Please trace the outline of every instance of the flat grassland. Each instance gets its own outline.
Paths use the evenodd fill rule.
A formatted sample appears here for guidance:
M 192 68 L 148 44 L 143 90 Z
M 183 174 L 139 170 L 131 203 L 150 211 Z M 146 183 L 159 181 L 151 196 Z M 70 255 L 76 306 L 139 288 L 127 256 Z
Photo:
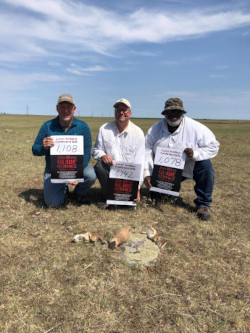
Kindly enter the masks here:
M 199 221 L 191 208 L 195 197 L 192 179 L 182 183 L 181 198 L 175 202 L 163 202 L 156 206 L 149 203 L 147 189 L 142 189 L 143 198 L 137 209 L 125 208 L 102 210 L 97 206 L 101 196 L 98 180 L 89 193 L 92 203 L 88 206 L 78 206 L 74 200 L 67 199 L 65 205 L 58 209 L 46 208 L 43 201 L 43 183 L 44 157 L 33 157 L 31 147 L 41 125 L 51 117 L 35 116 L 0 115 L 1 169 L 0 228 L 0 332 L 108 332 L 113 333 L 192 332 L 249 332 L 249 264 L 248 260 L 249 248 L 247 226 L 249 221 L 250 149 L 250 121 L 201 121 L 213 131 L 221 145 L 219 155 L 212 161 L 215 171 L 215 184 L 213 196 L 212 217 L 208 222 Z M 110 251 L 106 245 L 85 243 L 71 244 L 72 236 L 83 231 L 96 231 L 108 238 L 116 228 L 130 226 L 137 232 L 148 231 L 151 225 L 155 227 L 166 243 L 156 263 L 149 267 L 125 264 L 121 259 L 120 249 Z M 81 118 L 89 124 L 94 142 L 99 128 L 109 118 Z M 158 119 L 134 119 L 133 121 L 145 131 Z

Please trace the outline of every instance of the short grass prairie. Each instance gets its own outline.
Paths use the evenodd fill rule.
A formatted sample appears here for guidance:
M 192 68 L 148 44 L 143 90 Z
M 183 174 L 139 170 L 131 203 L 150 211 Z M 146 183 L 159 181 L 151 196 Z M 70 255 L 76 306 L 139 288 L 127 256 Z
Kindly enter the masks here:
M 215 171 L 215 183 L 211 219 L 205 222 L 198 220 L 192 208 L 195 197 L 192 180 L 185 181 L 180 192 L 181 198 L 175 202 L 163 202 L 155 206 L 149 202 L 147 189 L 142 187 L 142 199 L 136 210 L 122 207 L 111 210 L 100 209 L 98 203 L 101 198 L 100 186 L 98 180 L 89 192 L 92 203 L 88 206 L 78 206 L 74 200 L 66 200 L 65 205 L 58 209 L 46 208 L 43 201 L 43 183 L 44 157 L 33 157 L 31 147 L 42 123 L 52 117 L 24 115 L 8 115 L 0 114 L 1 166 L 0 231 L 0 332 L 85 332 L 135 333 L 172 332 L 249 332 L 249 235 L 247 226 L 249 222 L 250 148 L 250 121 L 233 121 L 211 120 L 201 121 L 213 131 L 221 145 L 218 156 L 212 160 Z M 156 263 L 152 266 L 128 265 L 121 260 L 120 249 L 112 251 L 106 245 L 83 243 L 72 244 L 71 240 L 75 234 L 85 231 L 94 231 L 108 237 L 115 229 L 130 226 L 137 232 L 148 231 L 151 225 L 158 231 L 166 243 Z M 99 128 L 109 118 L 80 118 L 89 124 L 94 142 Z M 145 132 L 158 119 L 132 119 Z

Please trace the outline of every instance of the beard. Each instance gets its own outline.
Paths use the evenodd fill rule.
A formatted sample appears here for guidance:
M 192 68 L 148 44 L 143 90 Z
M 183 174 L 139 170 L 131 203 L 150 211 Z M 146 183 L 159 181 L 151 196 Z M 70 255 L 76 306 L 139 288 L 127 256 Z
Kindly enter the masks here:
M 184 115 L 181 115 L 179 119 L 173 122 L 174 121 L 171 121 L 166 115 L 165 117 L 167 124 L 172 127 L 176 127 L 180 125 L 184 117 Z

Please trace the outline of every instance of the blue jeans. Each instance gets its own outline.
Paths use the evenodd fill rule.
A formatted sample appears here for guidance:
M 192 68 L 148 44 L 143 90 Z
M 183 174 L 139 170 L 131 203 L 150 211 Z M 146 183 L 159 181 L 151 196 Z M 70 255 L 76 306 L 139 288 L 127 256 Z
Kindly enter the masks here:
M 199 161 L 195 162 L 195 164 L 193 172 L 193 178 L 195 182 L 195 184 L 194 189 L 197 196 L 198 197 L 194 200 L 194 204 L 195 202 L 197 208 L 204 206 L 210 208 L 210 205 L 212 201 L 212 196 L 214 181 L 214 172 L 211 161 L 209 160 L 202 160 L 204 161 Z M 183 180 L 187 179 L 183 177 Z
M 57 207 L 63 203 L 64 202 L 67 190 L 67 183 L 61 183 L 57 184 L 55 183 L 51 183 L 51 176 L 50 172 L 47 171 L 49 170 L 45 170 L 44 177 L 44 200 L 47 206 L 53 207 Z M 75 189 L 75 193 L 82 196 L 86 194 L 89 189 L 94 183 L 96 179 L 96 175 L 93 167 L 92 167 L 88 165 L 84 170 L 84 182 L 77 185 Z

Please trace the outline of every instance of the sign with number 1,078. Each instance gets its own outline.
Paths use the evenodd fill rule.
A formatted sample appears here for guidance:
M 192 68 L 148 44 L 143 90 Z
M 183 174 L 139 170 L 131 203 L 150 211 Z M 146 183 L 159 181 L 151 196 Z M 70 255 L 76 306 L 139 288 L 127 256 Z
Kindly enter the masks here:
M 173 148 L 157 147 L 154 162 L 154 164 L 173 168 L 182 169 L 184 168 L 186 155 L 182 150 L 175 149 Z

